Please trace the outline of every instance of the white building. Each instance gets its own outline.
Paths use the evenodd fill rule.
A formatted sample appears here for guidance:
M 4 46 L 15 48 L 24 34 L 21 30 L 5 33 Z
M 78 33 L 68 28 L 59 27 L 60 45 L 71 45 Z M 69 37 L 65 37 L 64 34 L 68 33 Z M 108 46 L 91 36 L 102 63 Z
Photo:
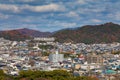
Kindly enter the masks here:
M 64 59 L 64 54 L 58 54 L 58 51 L 56 51 L 56 54 L 50 54 L 49 57 L 49 61 L 52 62 L 62 62 Z
M 33 39 L 37 41 L 42 41 L 51 42 L 55 41 L 55 38 L 53 37 L 48 38 L 44 37 L 45 38 L 40 38 L 37 37 Z

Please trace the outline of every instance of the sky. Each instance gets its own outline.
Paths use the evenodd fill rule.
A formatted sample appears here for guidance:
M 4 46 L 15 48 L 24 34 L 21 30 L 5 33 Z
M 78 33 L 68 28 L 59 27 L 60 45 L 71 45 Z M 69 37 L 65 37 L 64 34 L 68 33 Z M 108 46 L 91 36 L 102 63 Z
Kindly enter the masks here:
M 107 22 L 111 22 L 115 23 L 120 24 L 120 0 L 0 0 L 0 30 L 6 30 L 17 29 L 26 28 L 33 29 L 41 31 L 49 31 L 51 32 L 66 28 L 71 28 L 80 27 L 84 25 L 93 25 L 102 24 Z

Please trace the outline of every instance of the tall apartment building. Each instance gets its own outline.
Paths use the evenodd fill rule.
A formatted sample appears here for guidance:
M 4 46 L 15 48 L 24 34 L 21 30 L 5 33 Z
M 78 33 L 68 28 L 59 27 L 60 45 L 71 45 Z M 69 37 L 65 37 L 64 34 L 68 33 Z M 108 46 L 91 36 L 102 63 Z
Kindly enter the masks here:
M 49 57 L 49 61 L 52 62 L 62 62 L 64 59 L 64 54 L 58 54 L 58 51 L 56 51 L 56 54 L 50 54 Z

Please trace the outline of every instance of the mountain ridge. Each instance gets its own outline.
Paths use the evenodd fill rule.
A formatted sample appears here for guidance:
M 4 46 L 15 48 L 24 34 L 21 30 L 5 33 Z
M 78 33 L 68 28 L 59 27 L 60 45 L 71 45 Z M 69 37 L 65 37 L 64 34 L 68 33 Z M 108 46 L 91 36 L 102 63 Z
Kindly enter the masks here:
M 86 25 L 81 27 L 73 28 L 69 28 L 60 30 L 53 32 L 43 32 L 36 30 L 26 28 L 11 30 L 0 31 L 0 37 L 2 37 L 6 39 L 13 40 L 23 40 L 30 39 L 36 37 L 55 37 L 56 39 L 56 41 L 61 42 L 67 42 L 82 43 L 89 43 L 87 44 L 94 43 L 107 43 L 116 42 L 120 42 L 120 26 L 119 24 L 111 23 L 113 22 L 108 22 L 108 23 L 97 25 Z
M 6 39 L 14 41 L 14 40 L 17 41 L 21 41 L 19 40 L 23 41 L 27 39 L 31 39 L 35 37 L 47 37 L 51 35 L 51 33 L 49 32 L 41 32 L 39 31 L 26 28 L 22 28 L 20 29 L 8 30 L 0 31 L 0 37 L 2 37 Z
M 72 42 L 79 43 L 83 42 L 84 43 L 89 43 L 87 44 L 92 43 L 107 43 L 116 42 L 120 42 L 120 35 L 119 37 L 120 33 L 120 25 L 110 22 L 108 23 L 107 23 L 99 25 L 86 25 L 82 27 L 78 27 L 77 29 L 73 29 L 73 30 L 68 29 L 56 32 L 56 33 L 52 35 L 55 37 L 56 37 L 57 41 L 62 42 Z

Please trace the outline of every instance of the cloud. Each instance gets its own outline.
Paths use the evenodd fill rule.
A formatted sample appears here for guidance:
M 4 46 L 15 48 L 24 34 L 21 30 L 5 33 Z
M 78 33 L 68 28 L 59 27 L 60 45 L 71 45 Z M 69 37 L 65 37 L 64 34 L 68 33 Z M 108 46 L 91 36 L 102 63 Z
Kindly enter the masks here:
M 6 4 L 0 4 L 0 10 L 9 11 L 17 13 L 23 11 L 23 10 L 27 10 L 35 12 L 51 12 L 49 11 L 54 12 L 61 11 L 65 11 L 65 7 L 61 5 L 55 4 L 41 5 L 37 6 L 25 5 L 20 5 Z
M 9 15 L 5 15 L 1 13 L 0 14 L 0 19 L 8 19 L 9 17 Z
M 0 10 L 10 11 L 15 12 L 20 12 L 20 10 L 18 6 L 10 4 L 0 4 Z
M 85 4 L 86 3 L 85 0 L 78 0 L 77 3 L 81 4 Z
M 120 18 L 120 11 L 116 11 L 118 12 L 111 13 L 107 15 L 107 17 L 113 20 L 118 20 L 119 22 Z
M 53 26 L 60 26 L 64 28 L 69 28 L 78 26 L 77 25 L 77 24 L 73 22 L 74 23 L 66 22 L 55 21 L 53 24 L 55 25 Z
M 77 0 L 77 3 L 80 4 L 86 5 L 92 3 L 105 2 L 110 1 L 108 0 Z
M 106 11 L 106 7 L 102 6 L 89 6 L 91 7 L 79 8 L 78 11 L 80 14 L 84 14 L 97 13 L 97 14 L 102 12 Z M 101 8 L 100 9 L 100 7 L 101 7 Z
M 7 0 L 13 3 L 14 2 L 32 2 L 36 0 Z
M 97 19 L 92 19 L 89 21 L 97 23 L 102 22 L 101 20 Z
M 34 12 L 48 12 L 52 11 L 53 12 L 60 11 L 64 11 L 65 9 L 65 7 L 57 4 L 47 4 L 49 5 L 36 6 L 30 6 L 28 5 L 22 6 L 22 9 L 27 9 Z
M 79 17 L 79 16 L 76 12 L 72 11 L 71 11 L 67 14 L 66 15 L 66 16 L 71 17 Z
M 74 21 L 82 19 L 82 17 L 75 11 L 68 11 L 70 12 L 60 13 L 57 15 L 53 17 L 57 17 L 55 18 L 62 20 L 70 19 L 68 20 Z
M 27 2 L 32 2 L 36 0 L 18 0 L 16 1 Z M 13 0 L 15 1 L 17 0 Z
M 9 30 L 16 29 L 27 28 L 34 29 L 38 30 L 40 28 L 36 26 L 39 26 L 36 24 L 25 24 L 15 23 L 17 24 L 13 23 L 15 24 L 9 23 L 3 23 L 1 24 L 0 25 L 0 26 L 4 26 L 2 27 L 0 27 L 1 30 Z

